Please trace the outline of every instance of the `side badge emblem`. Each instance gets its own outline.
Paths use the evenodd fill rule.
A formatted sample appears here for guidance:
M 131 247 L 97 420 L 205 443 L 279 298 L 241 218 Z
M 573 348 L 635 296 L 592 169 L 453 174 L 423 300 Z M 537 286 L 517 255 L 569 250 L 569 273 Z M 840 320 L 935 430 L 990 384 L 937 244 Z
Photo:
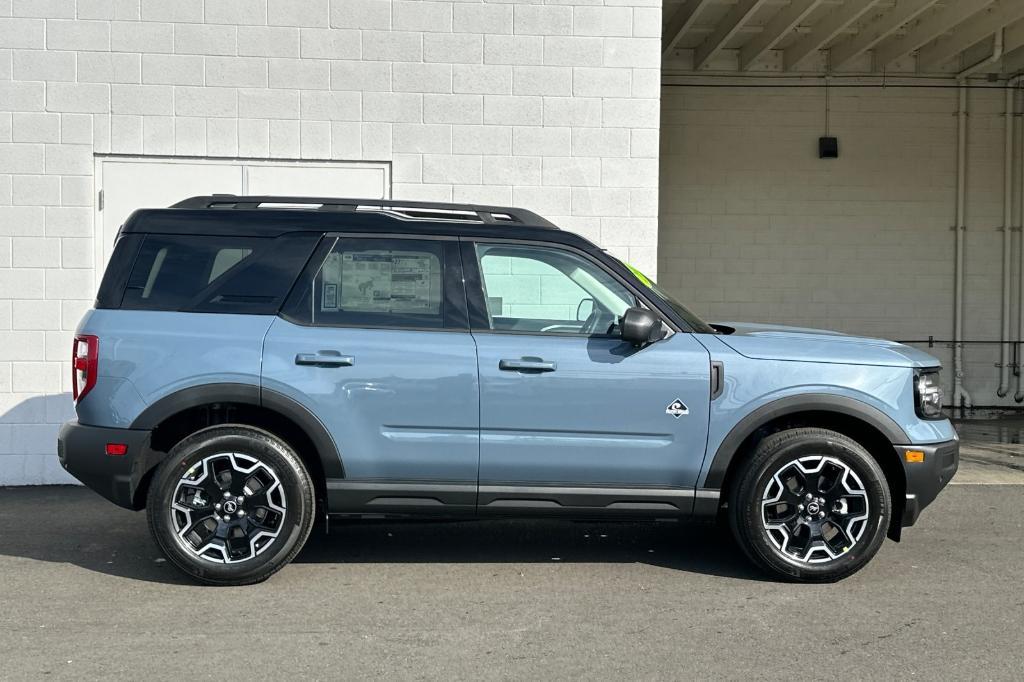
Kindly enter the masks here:
M 689 410 L 681 400 L 677 399 L 670 403 L 666 409 L 666 413 L 678 419 L 681 416 L 689 414 Z

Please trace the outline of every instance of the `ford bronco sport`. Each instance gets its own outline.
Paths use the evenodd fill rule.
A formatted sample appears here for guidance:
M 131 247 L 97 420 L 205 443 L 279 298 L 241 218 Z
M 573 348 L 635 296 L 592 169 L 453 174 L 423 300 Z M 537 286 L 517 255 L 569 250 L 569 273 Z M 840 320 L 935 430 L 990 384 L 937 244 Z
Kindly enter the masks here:
M 259 582 L 283 567 L 300 551 L 316 518 L 471 518 L 548 516 L 578 519 L 727 517 L 738 542 L 754 562 L 784 580 L 831 581 L 850 575 L 871 560 L 887 536 L 896 540 L 957 471 L 959 440 L 943 414 L 938 360 L 898 343 L 806 329 L 703 322 L 646 277 L 580 236 L 559 229 L 531 212 L 514 208 L 372 200 L 215 195 L 187 199 L 169 209 L 138 210 L 124 223 L 94 304 L 78 328 L 71 357 L 77 418 L 59 432 L 59 459 L 69 472 L 111 501 L 128 509 L 146 509 L 153 538 L 172 563 L 198 580 L 221 585 Z

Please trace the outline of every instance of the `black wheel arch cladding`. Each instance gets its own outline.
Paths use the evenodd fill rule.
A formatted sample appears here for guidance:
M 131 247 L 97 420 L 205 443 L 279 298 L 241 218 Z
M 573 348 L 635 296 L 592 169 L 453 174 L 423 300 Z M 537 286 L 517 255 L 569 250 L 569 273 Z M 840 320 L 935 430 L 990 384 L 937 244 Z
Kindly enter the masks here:
M 237 404 L 267 409 L 290 421 L 308 437 L 318 454 L 323 475 L 327 478 L 344 478 L 344 468 L 340 453 L 334 440 L 324 424 L 311 410 L 284 394 L 253 384 L 219 383 L 189 387 L 168 395 L 149 406 L 132 421 L 131 429 L 155 430 L 176 415 L 195 408 Z

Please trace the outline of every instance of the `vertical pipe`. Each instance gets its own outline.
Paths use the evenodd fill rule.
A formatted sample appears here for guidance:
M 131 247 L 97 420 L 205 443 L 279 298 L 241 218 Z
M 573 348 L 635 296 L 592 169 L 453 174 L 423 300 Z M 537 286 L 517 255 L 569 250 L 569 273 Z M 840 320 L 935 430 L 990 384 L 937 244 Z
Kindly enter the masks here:
M 1021 223 L 1022 227 L 1017 238 L 1018 257 L 1017 264 L 1017 389 L 1013 399 L 1019 402 L 1024 401 L 1024 370 L 1021 366 L 1024 337 L 1024 124 L 1022 124 L 1020 137 L 1021 153 L 1021 168 L 1019 193 L 1017 198 L 1019 210 L 1018 219 Z M 1011 91 L 1016 95 L 1015 89 L 1020 87 L 1024 77 L 1017 76 L 1008 83 Z
M 963 386 L 963 354 L 962 350 L 964 299 L 964 251 L 966 176 L 967 108 L 967 91 L 964 80 L 960 80 L 957 119 L 957 183 L 955 241 L 955 266 L 953 356 L 953 407 L 971 407 L 971 398 Z
M 1009 371 L 1009 343 L 1011 335 L 1011 272 L 1012 264 L 1011 255 L 1013 182 L 1014 140 L 1014 111 L 1015 93 L 1008 83 L 1005 94 L 1005 132 L 1004 155 L 1004 190 L 1002 256 L 1002 320 L 1000 344 L 1000 380 L 997 392 L 998 397 L 1005 397 L 1009 391 L 1010 376 Z

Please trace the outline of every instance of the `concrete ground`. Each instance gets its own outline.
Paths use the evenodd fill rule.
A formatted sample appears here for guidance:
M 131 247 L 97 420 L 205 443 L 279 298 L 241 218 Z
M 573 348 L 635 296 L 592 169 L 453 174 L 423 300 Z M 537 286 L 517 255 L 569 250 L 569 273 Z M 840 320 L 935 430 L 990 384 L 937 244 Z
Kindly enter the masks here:
M 87 489 L 70 487 L 0 489 L 0 679 L 125 677 L 157 679 L 232 679 L 295 676 L 348 679 L 385 676 L 409 679 L 809 677 L 1020 679 L 1024 664 L 1024 454 L 1024 416 L 1003 423 L 978 415 L 957 422 L 964 439 L 961 468 L 952 484 L 898 544 L 887 542 L 873 562 L 853 577 L 835 585 L 796 585 L 771 582 L 749 565 L 724 531 L 710 526 L 646 523 L 603 524 L 542 521 L 332 525 L 330 536 L 316 531 L 296 561 L 265 584 L 244 588 L 210 588 L 192 584 L 164 560 L 148 535 L 144 515 L 118 509 Z
M 403 679 L 470 678 L 647 678 L 832 676 L 1019 679 L 1024 665 L 1024 513 L 1024 485 L 951 485 L 898 545 L 888 541 L 873 562 L 856 576 L 834 585 L 791 585 L 768 581 L 748 564 L 725 534 L 713 528 L 649 523 L 610 524 L 539 522 L 333 525 L 330 536 L 314 535 L 295 563 L 264 584 L 243 589 L 194 586 L 163 560 L 148 535 L 144 516 L 116 508 L 86 489 L 69 487 L 0 489 L 0 678 L 245 679 L 282 675 L 348 679 L 387 675 Z

